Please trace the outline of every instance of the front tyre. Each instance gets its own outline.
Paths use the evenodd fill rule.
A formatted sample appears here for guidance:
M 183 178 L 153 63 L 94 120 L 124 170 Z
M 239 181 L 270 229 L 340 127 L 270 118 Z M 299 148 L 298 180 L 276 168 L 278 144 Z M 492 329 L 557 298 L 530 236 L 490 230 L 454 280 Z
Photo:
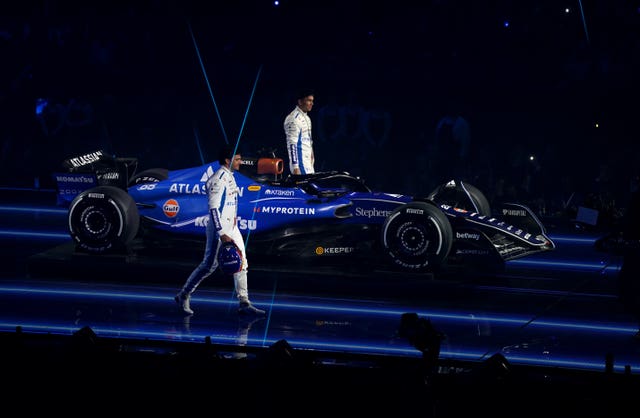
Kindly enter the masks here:
M 100 186 L 85 191 L 78 195 L 71 203 L 68 214 L 68 225 L 71 236 L 75 242 L 78 250 L 95 254 L 110 253 L 125 250 L 134 238 L 138 230 L 140 222 L 138 210 L 132 197 L 122 189 L 110 186 Z
M 489 202 L 484 193 L 474 186 L 466 182 L 453 180 L 439 186 L 426 197 L 438 205 L 444 204 L 477 213 L 484 216 L 491 216 L 492 212 Z
M 427 271 L 435 272 L 441 267 L 450 252 L 453 240 L 453 233 L 451 225 L 442 211 L 433 204 L 425 202 L 411 202 L 395 209 L 386 219 L 382 228 L 382 244 L 383 250 L 393 264 L 403 270 L 416 272 Z

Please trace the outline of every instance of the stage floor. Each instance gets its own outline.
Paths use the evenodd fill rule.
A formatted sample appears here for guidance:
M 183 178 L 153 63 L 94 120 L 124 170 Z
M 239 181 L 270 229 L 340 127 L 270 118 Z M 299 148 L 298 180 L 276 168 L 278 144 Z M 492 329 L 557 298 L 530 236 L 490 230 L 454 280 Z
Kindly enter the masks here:
M 428 373 L 443 376 L 476 376 L 499 358 L 506 367 L 521 368 L 533 379 L 566 381 L 576 376 L 637 376 L 640 372 L 640 344 L 637 315 L 619 299 L 617 279 L 623 259 L 593 250 L 594 234 L 578 231 L 548 231 L 558 246 L 555 252 L 510 263 L 503 274 L 487 277 L 461 274 L 438 278 L 383 272 L 372 274 L 348 274 L 335 270 L 309 270 L 257 265 L 249 272 L 249 285 L 252 302 L 267 312 L 264 317 L 238 316 L 232 281 L 216 274 L 205 281 L 191 299 L 195 315 L 185 316 L 172 299 L 201 254 L 182 260 L 142 257 L 96 261 L 91 257 L 75 254 L 65 231 L 64 213 L 45 202 L 26 200 L 3 204 L 2 244 L 3 248 L 0 288 L 0 331 L 6 336 L 18 332 L 27 342 L 30 335 L 43 348 L 42 338 L 88 336 L 101 342 L 117 341 L 121 351 L 156 352 L 160 356 L 189 347 L 213 347 L 217 358 L 233 361 L 250 360 L 278 350 L 291 359 L 299 356 L 319 367 L 366 370 L 386 368 L 389 364 L 424 365 L 425 358 L 437 349 L 437 359 Z M 425 329 L 407 329 L 403 319 L 418 318 L 422 326 L 428 323 L 435 334 L 421 335 L 431 344 L 426 351 L 414 337 Z

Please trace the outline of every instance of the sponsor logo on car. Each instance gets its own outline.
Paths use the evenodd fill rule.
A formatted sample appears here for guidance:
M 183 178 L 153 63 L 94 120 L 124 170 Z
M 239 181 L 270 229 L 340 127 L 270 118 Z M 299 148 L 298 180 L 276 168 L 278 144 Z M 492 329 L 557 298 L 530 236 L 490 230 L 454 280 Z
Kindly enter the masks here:
M 79 194 L 85 190 L 81 189 L 70 189 L 64 188 L 66 189 L 59 189 L 58 191 L 58 195 L 63 196 L 75 196 Z
M 237 224 L 239 229 L 242 230 L 256 230 L 257 226 L 257 221 L 252 219 L 244 219 L 238 216 L 237 220 Z
M 96 177 L 92 175 L 80 174 L 70 174 L 68 175 L 56 175 L 55 178 L 58 191 L 58 196 L 63 197 L 64 201 L 67 201 L 67 196 L 72 197 L 77 195 L 84 191 L 89 189 L 97 184 Z
M 456 237 L 457 239 L 476 240 L 476 241 L 480 239 L 480 234 L 475 233 L 463 232 L 456 232 Z
M 94 162 L 99 160 L 103 154 L 101 151 L 97 151 L 77 157 L 69 159 L 69 161 L 73 167 L 77 168 Z
M 108 172 L 97 176 L 101 179 L 110 180 L 116 180 L 120 178 L 119 173 L 117 172 Z
M 85 175 L 79 175 L 75 176 L 69 175 L 57 175 L 56 177 L 56 181 L 59 182 L 83 183 L 95 183 L 94 177 L 93 176 Z
M 406 211 L 407 214 L 414 214 L 421 215 L 425 212 L 423 210 L 419 209 L 411 208 L 407 208 Z
M 256 165 L 256 162 L 258 162 L 254 159 L 241 159 L 241 165 L 252 166 Z
M 489 251 L 488 250 L 480 249 L 457 249 L 456 252 L 457 255 L 466 255 L 481 256 L 485 256 L 489 255 Z
M 315 252 L 318 255 L 334 255 L 349 254 L 353 252 L 355 248 L 351 247 L 325 247 L 320 246 L 316 247 Z
M 509 254 L 510 253 L 523 251 L 527 250 L 523 247 L 519 246 L 508 247 L 504 246 L 506 247 L 498 248 L 499 253 L 501 256 L 505 256 Z
M 205 172 L 204 171 L 201 177 L 200 182 L 206 182 L 210 177 L 214 175 L 214 171 L 212 167 L 210 166 L 209 165 Z
M 180 209 L 179 203 L 174 199 L 168 199 L 163 205 L 162 207 L 164 215 L 170 218 L 174 218 L 178 213 Z
M 237 220 L 238 228 L 241 230 L 257 230 L 257 220 L 251 219 L 244 219 L 238 216 Z M 204 216 L 200 216 L 194 219 L 194 225 L 198 227 L 206 227 L 208 222 L 209 222 L 210 216 L 206 215 Z
M 250 185 L 249 187 L 248 185 L 248 190 L 253 192 L 258 191 L 261 189 L 261 186 L 257 185 Z
M 172 183 L 169 189 L 169 193 L 190 194 L 206 194 L 206 185 L 198 183 L 194 184 L 184 183 Z
M 254 210 L 255 212 L 275 214 L 294 215 L 315 215 L 315 208 L 299 207 L 285 207 L 265 206 L 260 207 L 256 207 Z
M 198 183 L 193 184 L 185 183 L 172 183 L 169 189 L 169 193 L 188 194 L 207 194 L 206 184 Z M 238 193 L 239 197 L 242 197 L 244 187 L 238 188 Z
M 265 195 L 282 196 L 286 196 L 291 197 L 289 196 L 294 196 L 294 191 L 292 190 L 269 189 L 268 189 L 265 191 Z
M 381 210 L 376 208 L 366 209 L 360 208 L 356 208 L 355 211 L 355 215 L 358 216 L 370 218 L 375 217 L 385 217 L 389 216 L 392 212 L 391 210 Z

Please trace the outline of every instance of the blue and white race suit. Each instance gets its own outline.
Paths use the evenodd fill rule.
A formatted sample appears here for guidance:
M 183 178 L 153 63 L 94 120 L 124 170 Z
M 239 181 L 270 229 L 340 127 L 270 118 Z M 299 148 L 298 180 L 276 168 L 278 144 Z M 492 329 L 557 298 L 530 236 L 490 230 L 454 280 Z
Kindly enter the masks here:
M 237 225 L 237 214 L 239 189 L 236 183 L 233 173 L 229 168 L 222 166 L 207 180 L 206 185 L 208 196 L 209 217 L 206 227 L 206 243 L 204 255 L 200 264 L 196 267 L 187 280 L 181 291 L 183 295 L 189 295 L 194 292 L 201 282 L 215 271 L 218 266 L 218 251 L 222 244 L 221 235 L 228 235 L 237 246 L 242 256 L 243 261 L 241 270 L 233 275 L 235 289 L 240 302 L 248 300 L 247 274 L 248 264 L 243 238 Z
M 300 109 L 297 105 L 296 108 L 285 118 L 284 125 L 290 172 L 293 173 L 295 169 L 299 169 L 301 174 L 312 174 L 315 172 L 314 167 L 314 159 L 311 120 L 307 113 Z

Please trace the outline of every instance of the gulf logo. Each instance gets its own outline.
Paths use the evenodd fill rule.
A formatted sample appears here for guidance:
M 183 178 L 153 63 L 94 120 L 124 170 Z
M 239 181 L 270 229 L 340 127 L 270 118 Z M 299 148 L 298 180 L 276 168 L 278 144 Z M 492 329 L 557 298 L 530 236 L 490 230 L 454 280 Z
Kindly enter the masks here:
M 166 216 L 170 218 L 176 217 L 179 211 L 180 207 L 178 203 L 175 199 L 168 199 L 163 205 L 163 211 L 165 215 Z

